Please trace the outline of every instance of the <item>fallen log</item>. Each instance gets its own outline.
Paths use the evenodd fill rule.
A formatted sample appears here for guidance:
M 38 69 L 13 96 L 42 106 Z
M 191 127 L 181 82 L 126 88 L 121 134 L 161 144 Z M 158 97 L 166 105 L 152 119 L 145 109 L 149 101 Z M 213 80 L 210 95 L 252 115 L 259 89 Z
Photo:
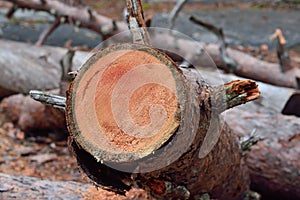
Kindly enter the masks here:
M 0 103 L 0 125 L 6 122 L 12 122 L 16 126 L 26 132 L 31 131 L 40 131 L 42 133 L 52 131 L 61 132 L 57 135 L 56 139 L 65 139 L 67 131 L 65 124 L 65 118 L 63 110 L 65 106 L 65 102 L 66 90 L 68 89 L 70 81 L 72 80 L 72 76 L 68 73 L 72 73 L 73 61 L 74 50 L 69 50 L 66 55 L 62 58 L 60 63 L 61 78 L 59 82 L 59 89 L 50 91 L 47 93 L 42 93 L 31 91 L 30 95 L 34 94 L 39 96 L 39 98 L 44 99 L 45 104 L 41 104 L 41 103 L 33 100 L 30 96 L 21 94 L 13 95 L 3 99 Z M 59 102 L 59 104 L 52 106 L 46 106 L 54 101 Z M 59 95 L 53 96 L 58 93 Z M 55 97 L 55 100 L 52 99 Z
M 57 139 L 66 138 L 67 129 L 66 129 L 64 113 L 63 111 L 45 105 L 33 100 L 28 95 L 16 94 L 3 99 L 0 104 L 0 125 L 6 122 L 11 122 L 17 127 L 26 132 L 38 132 L 41 134 L 51 131 L 57 132 Z
M 291 89 L 278 87 L 262 83 L 258 83 L 261 97 L 250 104 L 242 105 L 237 108 L 234 108 L 223 113 L 223 117 L 233 132 L 240 137 L 249 137 L 254 132 L 259 137 L 263 139 L 252 147 L 251 151 L 246 154 L 245 159 L 250 172 L 251 186 L 251 190 L 255 191 L 262 195 L 263 199 L 300 199 L 300 190 L 299 186 L 300 182 L 300 164 L 299 159 L 300 151 L 299 147 L 300 143 L 300 119 L 295 116 L 289 116 L 281 114 L 282 113 L 293 94 L 298 94 L 298 91 Z M 209 77 L 211 82 L 218 82 L 219 77 L 210 72 L 202 72 L 203 75 Z M 222 75 L 224 81 L 229 81 L 238 78 L 231 75 Z M 294 102 L 294 107 L 290 107 L 290 110 L 297 110 L 299 103 Z
M 126 22 L 116 22 L 113 20 L 103 16 L 85 7 L 72 7 L 55 0 L 50 1 L 46 0 L 45 1 L 33 0 L 28 1 L 16 0 L 4 0 L 11 2 L 21 8 L 32 9 L 49 12 L 54 11 L 53 15 L 67 17 L 68 20 L 72 22 L 78 22 L 81 26 L 95 31 L 106 37 L 128 30 Z M 266 62 L 253 57 L 239 51 L 227 48 L 227 52 L 230 58 L 237 62 L 237 65 L 233 72 L 237 75 L 248 78 L 276 85 L 287 87 L 296 88 L 298 87 L 296 77 L 300 75 L 299 63 L 294 63 L 294 68 L 283 73 L 279 64 L 271 63 Z M 213 59 L 219 68 L 226 70 L 229 70 L 224 64 L 221 54 L 220 56 L 219 46 L 214 44 L 208 44 L 199 43 L 185 39 L 181 42 L 175 39 L 177 34 L 171 34 L 167 30 L 165 33 L 161 34 L 157 37 L 151 36 L 152 45 L 157 48 L 171 50 L 180 49 L 181 55 L 185 59 L 190 58 L 189 61 L 196 66 L 203 64 L 203 60 L 199 59 L 199 52 L 204 49 Z M 128 41 L 128 35 L 124 33 L 114 38 L 114 43 L 124 41 Z
M 291 199 L 295 200 L 300 198 L 300 175 L 300 164 L 299 160 L 300 150 L 300 119 L 294 116 L 288 116 L 280 114 L 260 113 L 256 113 L 249 110 L 246 112 L 238 108 L 226 111 L 225 119 L 231 129 L 241 137 L 248 136 L 255 130 L 256 134 L 263 138 L 263 140 L 254 145 L 251 150 L 245 157 L 248 168 L 249 166 L 251 181 L 251 189 L 261 194 L 264 199 Z
M 59 86 L 60 79 L 62 75 L 60 61 L 69 50 L 63 48 L 43 46 L 44 47 L 39 47 L 29 44 L 15 42 L 3 40 L 0 40 L 0 67 L 1 71 L 0 78 L 0 98 L 13 94 L 20 93 L 27 94 L 30 90 L 35 89 L 44 90 L 57 89 Z M 77 52 L 73 61 L 74 63 L 74 69 L 77 69 L 85 59 L 88 54 L 86 53 Z
M 261 93 L 261 97 L 249 104 L 242 105 L 237 108 L 230 109 L 222 114 L 226 122 L 232 131 L 241 138 L 250 136 L 254 132 L 258 137 L 262 138 L 245 156 L 246 163 L 250 171 L 251 186 L 251 190 L 255 191 L 262 195 L 262 199 L 299 199 L 300 192 L 299 188 L 300 180 L 300 164 L 299 159 L 300 151 L 299 147 L 300 143 L 299 135 L 300 131 L 300 119 L 295 116 L 289 116 L 281 114 L 290 100 L 295 95 L 300 94 L 297 90 L 269 85 L 262 83 L 258 83 L 259 89 Z M 201 75 L 212 84 L 219 83 L 220 75 L 209 71 L 201 71 Z M 231 75 L 222 74 L 221 77 L 225 82 L 237 79 L 238 77 Z M 294 111 L 298 109 L 299 102 L 294 102 L 289 109 Z
M 247 170 L 242 160 L 239 144 L 226 126 L 219 121 L 218 114 L 228 108 L 256 99 L 259 95 L 256 84 L 250 80 L 234 81 L 219 87 L 213 88 L 209 86 L 188 70 L 179 70 L 175 64 L 170 58 L 158 51 L 143 45 L 133 44 L 118 44 L 98 52 L 87 61 L 79 71 L 68 92 L 66 107 L 66 117 L 71 139 L 71 145 L 81 168 L 95 184 L 103 188 L 123 194 L 134 185 L 143 188 L 156 198 L 177 198 L 184 199 L 200 197 L 204 193 L 208 193 L 212 198 L 239 199 L 244 197 L 248 189 Z M 221 163 L 218 158 L 223 158 Z
M 22 199 L 26 200 L 35 199 L 64 199 L 68 200 L 79 199 L 85 200 L 104 199 L 118 200 L 133 199 L 148 199 L 147 194 L 143 191 L 139 189 L 133 189 L 126 193 L 126 197 L 119 195 L 100 189 L 96 189 L 94 185 L 89 184 L 70 181 L 58 181 L 42 180 L 38 178 L 22 176 L 16 176 L 0 173 L 0 199 Z
M 233 119 L 228 121 L 231 129 L 244 134 L 249 133 L 254 129 L 259 128 L 260 132 L 266 132 L 266 130 L 270 130 L 269 127 L 273 125 L 273 121 L 269 123 L 268 120 L 272 115 L 280 113 L 282 110 L 289 97 L 289 95 L 293 93 L 293 90 L 288 89 L 284 88 L 280 88 L 260 83 L 259 86 L 263 97 L 253 103 L 240 107 L 244 110 L 243 112 L 255 111 L 252 116 L 242 117 L 246 119 L 238 122 L 244 122 L 249 121 L 249 123 L 243 123 L 251 126 L 247 128 L 234 125 L 231 125 L 230 122 L 237 121 Z M 286 128 L 275 128 L 271 130 L 287 131 L 292 130 L 291 127 L 297 128 L 299 126 L 292 125 L 289 127 L 287 126 L 291 124 L 288 117 L 286 121 L 282 120 L 282 123 L 278 123 L 278 119 L 274 124 L 280 127 L 284 126 Z M 201 74 L 203 76 L 210 77 L 205 80 L 210 80 L 213 85 L 213 78 L 217 79 L 216 82 L 218 82 L 220 77 L 214 73 L 206 72 L 202 71 Z M 28 127 L 38 127 L 42 124 L 44 124 L 45 118 L 43 119 L 41 123 L 38 121 L 43 115 L 37 115 L 37 119 L 34 119 L 35 125 L 33 125 L 30 123 L 24 123 Z M 264 119 L 262 124 L 257 125 L 256 121 L 259 117 L 258 113 L 264 113 Z M 251 170 L 258 163 L 265 163 L 260 160 L 256 160 L 255 162 L 251 162 L 247 163 Z M 260 188 L 261 183 L 256 181 L 256 176 L 251 176 L 252 180 L 252 183 L 256 183 L 256 187 L 252 189 Z M 223 75 L 224 80 L 228 81 L 236 79 L 237 77 L 227 75 Z M 17 111 L 16 116 L 21 116 L 19 110 L 13 109 L 10 108 L 8 113 L 14 114 L 13 110 Z M 282 187 L 275 189 L 279 192 L 282 192 L 291 186 Z M 269 145 L 268 148 L 262 148 L 265 150 L 261 152 L 266 152 L 270 151 L 271 147 Z M 233 117 L 239 116 L 243 114 L 237 113 L 235 113 L 231 116 Z M 275 137 L 274 134 L 278 131 L 272 131 L 269 136 Z M 283 170 L 279 165 L 275 170 Z M 289 134 L 292 138 L 292 135 L 297 132 L 289 132 Z M 59 127 L 59 126 L 51 124 L 50 127 Z M 265 191 L 271 191 L 272 187 Z M 270 162 L 268 161 L 271 166 L 275 166 Z M 271 104 L 269 99 L 273 99 Z M 20 105 L 25 103 L 20 101 Z M 273 183 L 269 179 L 268 183 Z M 61 121 L 61 126 L 64 123 Z M 262 188 L 257 190 L 262 191 Z M 49 117 L 47 114 L 44 116 Z M 22 106 L 18 107 L 22 109 Z M 290 169 L 293 167 L 287 167 Z M 262 175 L 266 173 L 260 173 Z M 61 120 L 57 120 L 58 122 Z M 253 153 L 253 157 L 255 157 Z M 296 181 L 293 183 L 297 183 Z M 28 105 L 27 103 L 24 104 Z M 230 113 L 231 111 L 227 112 Z

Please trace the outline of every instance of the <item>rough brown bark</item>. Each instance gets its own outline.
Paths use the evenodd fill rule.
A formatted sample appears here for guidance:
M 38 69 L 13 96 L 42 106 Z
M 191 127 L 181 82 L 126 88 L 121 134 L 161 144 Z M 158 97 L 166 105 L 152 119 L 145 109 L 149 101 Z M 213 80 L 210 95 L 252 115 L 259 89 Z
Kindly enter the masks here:
M 251 151 L 246 154 L 245 159 L 250 172 L 251 185 L 251 189 L 261 194 L 264 199 L 299 199 L 300 169 L 299 157 L 300 153 L 299 145 L 300 119 L 295 116 L 289 116 L 281 114 L 288 100 L 293 94 L 297 94 L 297 90 L 286 88 L 277 87 L 262 83 L 258 83 L 261 94 L 261 98 L 251 103 L 226 111 L 223 115 L 231 130 L 240 137 L 249 136 L 254 131 L 256 135 L 264 139 L 252 147 Z M 227 75 L 222 77 L 227 81 L 235 79 L 238 77 Z M 213 83 L 214 77 L 219 78 L 211 72 L 206 72 Z M 297 110 L 297 106 L 295 105 L 289 109 Z
M 209 86 L 189 70 L 179 70 L 170 58 L 158 51 L 142 45 L 132 44 L 125 44 L 112 46 L 99 52 L 89 59 L 79 72 L 72 84 L 68 93 L 66 110 L 68 128 L 71 134 L 71 145 L 80 165 L 87 175 L 99 186 L 120 193 L 124 193 L 134 185 L 143 188 L 156 198 L 178 198 L 183 199 L 196 198 L 205 193 L 209 193 L 212 198 L 235 199 L 243 198 L 248 188 L 249 181 L 246 168 L 242 159 L 239 144 L 226 125 L 219 120 L 218 114 L 226 109 L 257 98 L 259 94 L 256 84 L 251 80 L 239 81 L 234 81 L 221 87 L 213 88 Z M 165 122 L 169 128 L 167 132 L 160 132 L 152 138 L 140 138 L 136 135 L 126 136 L 126 132 L 115 120 L 112 109 L 119 103 L 105 103 L 105 99 L 112 101 L 112 92 L 125 75 L 147 64 L 153 68 L 159 64 L 158 74 L 149 72 L 145 69 L 131 78 L 140 77 L 147 79 L 145 72 L 151 73 L 151 77 L 169 73 L 169 76 L 163 77 L 164 82 L 153 79 L 153 84 L 161 84 L 168 83 L 167 90 L 172 90 L 172 85 L 168 80 L 174 81 L 176 88 L 173 92 L 177 101 L 179 110 L 178 114 L 167 116 L 172 122 Z M 168 97 L 167 101 L 157 102 L 168 110 L 168 106 L 173 105 L 169 95 L 153 88 L 149 91 L 143 86 L 141 90 L 139 95 L 146 99 L 146 95 L 154 91 L 154 100 Z M 118 94 L 124 93 L 130 96 L 130 100 L 136 103 L 135 97 L 123 84 Z M 174 117 L 181 120 L 179 126 L 172 127 Z M 139 102 L 137 109 L 147 105 L 156 102 Z M 144 122 L 148 115 L 142 115 L 135 119 Z M 118 113 L 124 117 L 127 124 L 126 114 Z M 150 152 L 147 145 L 154 147 Z M 156 169 L 158 163 L 164 165 Z M 110 79 L 105 78 L 108 73 Z M 172 135 L 165 138 L 170 132 Z M 212 148 L 211 143 L 216 143 Z M 141 143 L 144 148 L 139 147 Z M 96 91 L 101 88 L 101 92 Z M 97 106 L 98 102 L 102 106 Z M 108 120 L 104 124 L 103 120 Z
M 250 111 L 246 112 L 238 108 L 236 108 L 226 112 L 225 119 L 234 132 L 240 136 L 247 136 L 254 130 L 256 130 L 256 134 L 263 138 L 257 145 L 253 146 L 250 152 L 246 155 L 246 163 L 250 170 L 251 182 L 251 188 L 261 194 L 266 199 L 300 199 L 300 175 L 300 164 L 299 160 L 300 150 L 300 119 L 294 116 L 287 116 L 279 114 L 261 113 L 255 113 Z

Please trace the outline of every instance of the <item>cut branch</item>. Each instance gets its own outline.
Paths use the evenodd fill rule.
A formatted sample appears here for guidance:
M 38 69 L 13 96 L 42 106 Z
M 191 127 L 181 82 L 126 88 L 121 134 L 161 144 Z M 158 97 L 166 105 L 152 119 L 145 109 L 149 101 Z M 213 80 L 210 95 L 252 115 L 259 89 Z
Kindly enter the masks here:
M 281 69 L 282 72 L 286 72 L 286 71 L 290 70 L 296 66 L 293 66 L 288 54 L 285 49 L 286 41 L 281 30 L 280 29 L 276 29 L 272 36 L 270 38 L 271 40 L 275 40 L 276 38 L 277 42 L 276 48 L 277 50 L 277 56 L 279 60 Z
M 36 45 L 41 46 L 46 40 L 51 33 L 57 28 L 58 28 L 61 23 L 61 21 L 60 17 L 56 17 L 54 23 L 49 27 L 43 31 L 39 37 L 38 42 L 37 40 Z
M 234 72 L 237 66 L 237 62 L 228 55 L 227 50 L 226 51 L 227 46 L 222 28 L 218 28 L 213 25 L 202 21 L 196 17 L 191 15 L 190 20 L 193 22 L 197 24 L 202 26 L 210 31 L 216 35 L 219 41 L 220 45 L 219 50 L 220 48 L 220 53 L 222 61 L 226 71 L 230 72 Z
M 67 16 L 67 22 L 80 22 L 80 26 L 87 28 L 99 33 L 104 36 L 104 39 L 108 37 L 121 32 L 127 29 L 127 24 L 120 22 L 116 22 L 113 20 L 106 17 L 102 16 L 91 10 L 81 6 L 75 7 L 69 6 L 57 0 L 45 0 L 42 2 L 39 0 L 26 0 L 28 1 L 20 0 L 4 0 L 12 3 L 16 5 L 20 8 L 34 9 L 35 10 L 48 12 L 56 16 Z M 92 18 L 90 17 L 92 12 Z
M 184 5 L 187 1 L 188 0 L 178 0 L 176 4 L 172 10 L 169 16 L 168 21 L 169 25 L 169 29 L 172 29 L 174 26 L 175 21 L 179 13 L 183 7 Z
M 258 85 L 253 81 L 249 80 L 236 80 L 225 84 L 224 86 L 221 86 L 214 89 L 215 96 L 214 94 L 212 97 L 213 101 L 215 102 L 216 108 L 220 113 L 226 110 L 248 102 L 257 99 L 260 95 L 260 93 L 258 89 Z
M 62 109 L 64 110 L 65 108 L 66 102 L 66 98 L 61 96 L 52 94 L 45 92 L 35 90 L 31 90 L 29 93 L 29 94 L 31 98 L 44 104 L 47 105 L 51 106 L 55 108 Z

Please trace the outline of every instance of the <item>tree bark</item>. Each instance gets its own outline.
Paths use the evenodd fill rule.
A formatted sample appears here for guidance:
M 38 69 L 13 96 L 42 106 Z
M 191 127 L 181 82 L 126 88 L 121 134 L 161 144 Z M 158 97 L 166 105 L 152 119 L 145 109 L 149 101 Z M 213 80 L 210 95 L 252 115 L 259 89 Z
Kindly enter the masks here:
M 260 113 L 251 112 L 251 110 L 246 111 L 236 108 L 226 112 L 225 119 L 234 132 L 240 136 L 248 136 L 254 130 L 256 130 L 256 134 L 263 138 L 263 140 L 254 145 L 251 150 L 246 156 L 246 162 L 250 172 L 252 190 L 256 191 L 262 195 L 264 199 L 300 199 L 300 175 L 300 164 L 299 160 L 300 150 L 300 119 L 294 116 L 288 116 L 280 114 Z
M 60 61 L 68 51 L 62 48 L 45 46 L 39 47 L 29 44 L 0 40 L 0 67 L 1 71 L 0 78 L 0 98 L 16 93 L 21 93 L 25 94 L 34 89 L 43 90 L 58 89 L 61 76 L 61 70 Z M 77 69 L 85 59 L 88 54 L 83 52 L 77 52 L 73 61 L 74 65 L 74 69 Z
M 100 189 L 96 189 L 94 185 L 89 184 L 70 181 L 58 181 L 42 180 L 38 178 L 29 177 L 23 176 L 16 176 L 0 173 L 0 199 L 22 199 L 26 200 L 37 199 L 64 199 L 68 200 L 79 199 L 85 200 L 104 199 L 116 200 L 135 199 L 150 199 L 144 191 L 137 189 L 133 189 L 126 193 L 126 197 L 119 195 Z
M 42 132 L 51 131 L 57 131 L 57 139 L 65 138 L 67 134 L 67 130 L 66 128 L 65 121 L 64 112 L 55 108 L 42 104 L 39 102 L 35 101 L 28 96 L 29 95 L 25 96 L 21 94 L 16 94 L 18 95 L 13 95 L 3 99 L 0 104 L 0 113 L 1 119 L 0 124 L 6 122 L 10 122 L 14 123 L 17 127 L 26 132 L 31 131 L 38 131 Z
M 123 194 L 134 185 L 143 188 L 156 198 L 177 198 L 184 199 L 200 197 L 204 193 L 209 193 L 212 198 L 235 199 L 243 199 L 248 189 L 249 181 L 246 168 L 241 155 L 239 143 L 226 126 L 218 119 L 218 114 L 228 108 L 256 99 L 260 95 L 255 82 L 248 80 L 231 82 L 222 86 L 214 88 L 210 87 L 197 76 L 189 70 L 179 69 L 170 58 L 158 51 L 147 46 L 135 44 L 123 44 L 109 47 L 97 53 L 86 62 L 72 83 L 67 96 L 66 113 L 68 128 L 71 135 L 71 145 L 81 167 L 89 177 L 99 186 Z M 168 116 L 158 115 L 153 105 L 161 104 Z M 154 125 L 147 130 L 138 126 L 146 126 Z M 132 125 L 130 120 L 135 120 L 136 124 Z M 163 121 L 163 126 L 160 127 L 159 121 Z M 126 111 L 132 118 L 128 117 Z
M 243 112 L 247 112 L 251 111 L 254 113 L 253 116 L 259 116 L 259 113 L 264 113 L 269 115 L 266 116 L 277 115 L 281 112 L 290 95 L 295 91 L 291 89 L 275 87 L 267 84 L 259 83 L 259 87 L 262 93 L 262 98 L 261 98 L 253 103 L 245 105 L 246 107 L 242 106 Z M 64 56 L 66 50 L 56 47 L 35 47 L 31 45 L 14 42 L 4 41 L 0 40 L 1 44 L 6 44 L 1 46 L 6 48 L 8 50 L 6 52 L 12 51 L 12 46 L 15 51 L 18 50 L 22 52 L 28 52 L 28 49 L 32 48 L 36 48 L 36 52 L 44 52 L 46 48 L 48 53 L 44 54 L 49 56 L 53 63 L 57 63 L 59 62 L 60 58 Z M 230 124 L 230 128 L 233 130 L 236 130 L 242 133 L 249 133 L 256 127 L 257 130 L 257 125 L 255 125 L 255 117 L 248 123 L 253 125 L 253 126 L 245 130 L 249 131 L 243 132 L 244 128 L 242 129 Z M 215 73 L 206 72 L 201 70 L 201 75 L 208 77 L 206 80 L 210 81 L 211 84 L 214 84 L 213 80 L 217 79 L 216 83 L 219 83 L 219 74 L 217 77 Z M 80 66 L 80 59 L 84 59 L 87 54 L 83 52 L 77 52 L 74 57 L 75 67 Z M 264 132 L 268 130 L 277 130 L 277 128 L 269 128 L 274 126 L 265 121 L 266 125 L 261 124 L 261 132 Z M 223 75 L 224 81 L 228 81 L 233 80 L 239 78 L 231 75 Z M 287 127 L 290 123 L 288 119 L 282 122 L 285 122 L 280 124 L 282 125 L 286 124 Z M 60 66 L 56 64 L 58 74 L 60 73 Z M 256 182 L 255 177 L 257 176 L 251 176 L 252 182 Z M 10 77 L 10 80 L 18 80 L 18 77 Z M 249 162 L 248 164 L 251 170 L 253 163 Z M 24 68 L 23 73 L 27 73 L 29 77 L 29 73 Z M 16 60 L 22 59 L 21 57 L 17 55 Z M 10 109 L 9 113 L 12 114 L 14 109 Z M 36 123 L 37 127 L 45 122 L 41 123 Z M 255 163 L 263 163 L 260 159 Z M 26 122 L 24 126 L 29 127 L 30 123 L 26 124 Z M 286 131 L 291 130 L 289 127 L 285 128 Z M 36 58 L 31 60 L 32 62 L 37 62 L 34 60 L 39 58 Z M 277 191 L 284 191 L 283 187 Z M 38 86 L 32 86 L 34 90 Z M 241 113 L 235 113 L 238 117 Z M 282 170 L 282 168 L 278 166 L 278 170 Z M 16 112 L 16 116 L 23 116 L 18 114 Z M 28 53 L 21 53 L 25 56 Z M 272 135 L 278 131 L 273 131 L 275 132 L 269 135 Z M 259 187 L 260 183 L 257 183 L 257 187 Z M 59 74 L 56 79 L 59 80 Z M 248 118 L 245 118 L 245 121 L 248 121 Z M 22 63 L 22 61 L 18 61 L 18 63 Z M 20 102 L 20 106 L 24 104 Z M 21 54 L 15 54 L 20 56 Z M 279 123 L 275 123 L 276 126 Z M 294 127 L 291 124 L 290 127 Z M 294 136 L 295 134 L 298 132 L 294 132 Z M 267 151 L 269 149 L 264 149 Z M 267 148 L 271 148 L 270 146 Z
M 246 153 L 245 160 L 250 172 L 251 186 L 251 190 L 256 191 L 261 194 L 263 199 L 299 199 L 300 189 L 299 191 L 300 177 L 300 163 L 298 158 L 300 154 L 299 143 L 300 120 L 295 116 L 289 116 L 281 114 L 285 108 L 288 101 L 294 94 L 298 94 L 298 90 L 278 87 L 262 83 L 258 83 L 261 94 L 260 98 L 249 104 L 243 105 L 225 112 L 222 115 L 232 131 L 240 137 L 250 136 L 252 132 L 263 139 L 253 146 L 250 152 Z M 202 75 L 209 77 L 212 84 L 221 77 L 211 72 L 202 72 Z M 224 81 L 229 81 L 239 78 L 231 75 L 222 75 Z M 290 108 L 297 111 L 299 103 Z

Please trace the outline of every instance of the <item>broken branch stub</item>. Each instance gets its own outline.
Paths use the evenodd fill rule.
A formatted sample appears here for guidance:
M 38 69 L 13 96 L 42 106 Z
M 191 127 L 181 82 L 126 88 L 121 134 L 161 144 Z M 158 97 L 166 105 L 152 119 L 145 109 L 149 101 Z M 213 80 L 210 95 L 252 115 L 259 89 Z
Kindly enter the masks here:
M 141 0 L 127 0 L 128 19 L 129 21 L 129 28 L 132 34 L 133 42 L 139 44 L 150 45 L 150 38 L 148 33 L 146 29 L 146 24 L 144 20 L 144 16 L 143 11 Z
M 270 40 L 277 40 L 276 49 L 277 53 L 277 57 L 278 57 L 281 70 L 281 72 L 285 73 L 286 72 L 294 68 L 296 68 L 295 67 L 291 61 L 291 60 L 288 54 L 288 51 L 286 51 L 286 40 L 280 28 L 276 29 L 274 33 L 270 36 Z

